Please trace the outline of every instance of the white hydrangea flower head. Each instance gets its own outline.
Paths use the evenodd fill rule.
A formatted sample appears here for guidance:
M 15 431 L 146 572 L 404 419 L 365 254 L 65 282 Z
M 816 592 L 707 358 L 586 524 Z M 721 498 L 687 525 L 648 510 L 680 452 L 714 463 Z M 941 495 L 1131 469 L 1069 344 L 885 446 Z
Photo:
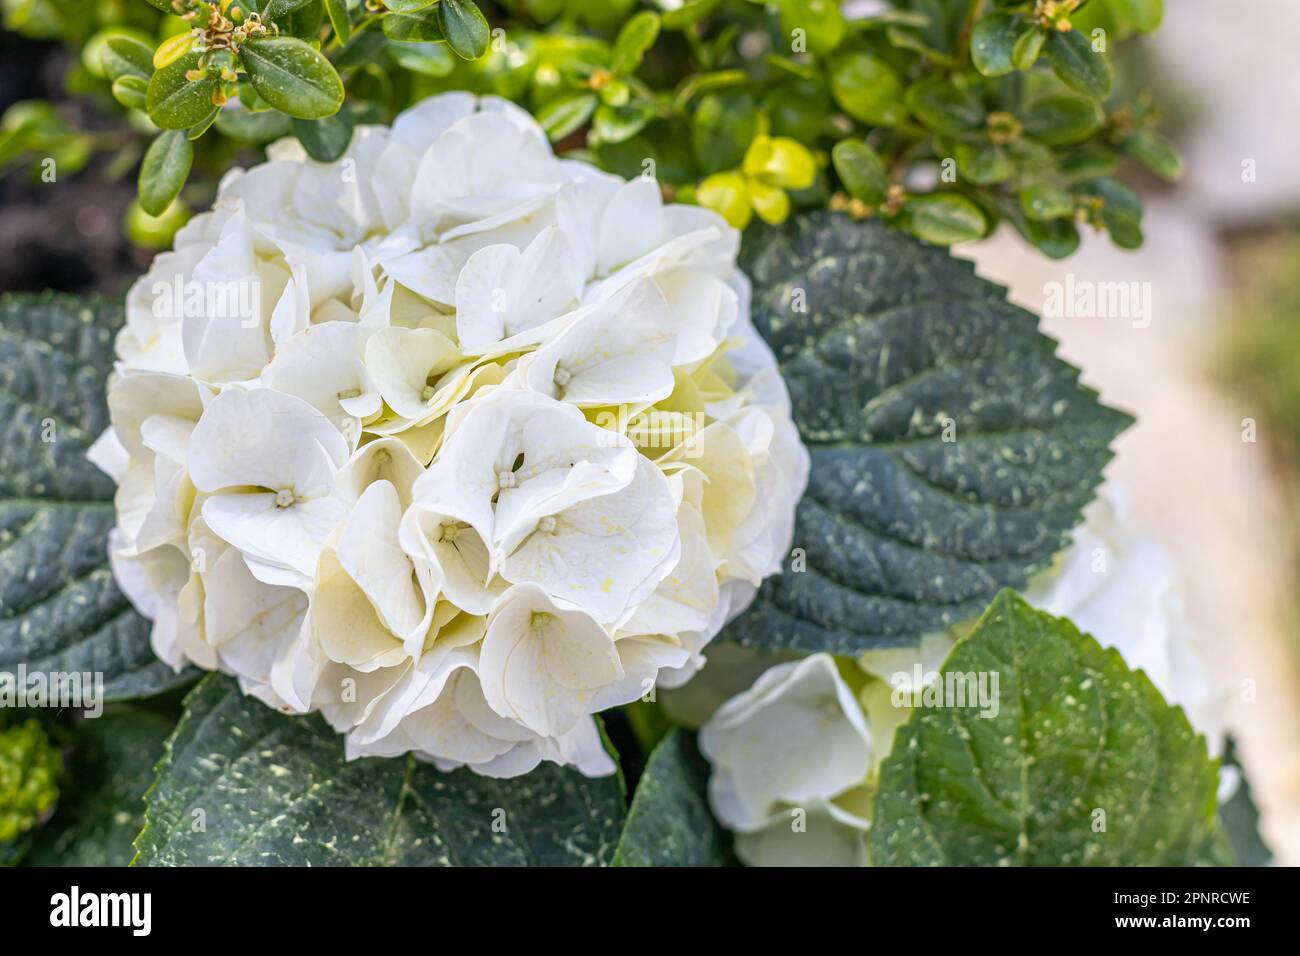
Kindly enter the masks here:
M 712 767 L 708 789 L 710 803 L 719 821 L 736 833 L 735 852 L 747 865 L 866 865 L 869 796 L 868 779 L 874 744 L 865 715 L 830 655 L 824 653 L 770 667 L 748 689 L 724 703 L 702 727 L 699 737 L 700 750 Z
M 152 623 L 155 652 L 178 669 L 188 662 L 235 675 L 243 690 L 288 713 L 318 711 L 345 736 L 349 756 L 415 754 L 440 766 L 509 777 L 548 759 L 596 775 L 614 771 L 592 715 L 687 679 L 703 664 L 702 650 L 786 556 L 809 466 L 773 356 L 748 321 L 748 283 L 735 267 L 740 235 L 707 209 L 666 204 L 652 179 L 625 180 L 556 156 L 534 119 L 506 101 L 454 92 L 421 101 L 388 127 L 358 127 L 343 158 L 327 165 L 311 161 L 294 140 L 272 145 L 267 163 L 225 176 L 212 210 L 194 218 L 130 291 L 108 395 L 112 424 L 91 455 L 119 484 L 111 556 L 119 584 Z

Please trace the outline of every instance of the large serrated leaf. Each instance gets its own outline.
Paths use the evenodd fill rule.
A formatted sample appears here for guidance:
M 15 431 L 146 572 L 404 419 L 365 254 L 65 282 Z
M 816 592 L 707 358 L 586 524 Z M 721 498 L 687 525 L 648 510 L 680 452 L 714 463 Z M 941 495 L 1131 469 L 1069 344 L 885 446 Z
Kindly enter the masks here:
M 958 643 L 940 671 L 935 687 L 948 688 L 949 676 L 965 676 L 966 700 L 954 700 L 958 687 L 937 706 L 919 705 L 895 734 L 891 751 L 881 768 L 870 840 L 874 865 L 1183 865 L 1232 863 L 1232 857 L 1216 813 L 1217 765 L 1179 707 L 1169 706 L 1142 672 L 1131 671 L 1115 649 L 1106 649 L 1065 620 L 1036 610 L 1009 589 L 994 600 L 969 637 Z M 977 686 L 992 694 L 984 699 L 970 700 Z
M 731 861 L 726 833 L 712 816 L 707 799 L 708 765 L 698 751 L 693 733 L 675 728 L 667 734 L 655 749 L 638 784 L 614 861 L 616 866 L 722 866 Z
M 37 866 L 126 866 L 135 854 L 132 842 L 143 824 L 144 795 L 154 779 L 154 766 L 162 755 L 164 743 L 172 729 L 171 720 L 137 706 L 118 704 L 98 718 L 80 721 L 73 743 L 67 777 L 62 785 L 57 814 L 43 826 L 25 862 Z
M 792 396 L 794 419 L 812 455 L 811 483 L 798 508 L 794 545 L 807 570 L 792 567 L 765 582 L 752 608 L 725 631 L 725 638 L 758 647 L 855 654 L 869 648 L 905 644 L 978 615 L 1002 586 L 1020 587 L 1060 549 L 1099 484 L 1111 442 L 1132 419 L 1100 404 L 1095 393 L 1078 382 L 1078 370 L 1055 357 L 1055 341 L 1037 331 L 1037 317 L 1006 302 L 1004 289 L 976 276 L 971 265 L 881 225 L 821 212 L 747 235 L 741 261 L 753 284 L 753 322 L 774 351 Z
M 231 678 L 216 674 L 207 676 L 187 698 L 185 712 L 158 767 L 158 779 L 146 798 L 146 825 L 137 840 L 137 865 L 190 865 L 598 865 L 610 862 L 626 812 L 620 775 L 592 779 L 547 762 L 524 776 L 501 780 L 479 776 L 464 768 L 447 774 L 412 758 L 344 760 L 343 738 L 318 717 L 287 717 L 242 692 Z
M 23 663 L 29 672 L 71 671 L 103 673 L 108 700 L 146 695 L 186 680 L 156 658 L 149 644 L 149 623 L 136 613 L 113 581 L 106 552 L 106 538 L 115 518 L 112 481 L 86 460 L 86 450 L 108 423 L 104 384 L 113 361 L 113 335 L 123 320 L 121 306 L 104 301 L 45 295 L 0 297 L 0 553 L 0 670 L 12 673 Z

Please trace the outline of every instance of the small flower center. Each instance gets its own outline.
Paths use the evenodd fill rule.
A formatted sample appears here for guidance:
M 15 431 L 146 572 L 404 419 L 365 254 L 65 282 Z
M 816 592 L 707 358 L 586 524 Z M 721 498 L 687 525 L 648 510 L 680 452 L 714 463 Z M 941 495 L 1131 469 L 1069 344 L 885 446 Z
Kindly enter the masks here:
M 452 543 L 455 539 L 460 529 L 455 524 L 442 524 L 439 529 L 439 541 L 443 543 Z
M 538 523 L 537 528 L 541 533 L 550 535 L 555 533 L 557 527 L 557 523 L 554 516 L 547 515 L 541 518 Z
M 562 367 L 557 365 L 553 376 L 553 380 L 556 385 L 562 388 L 568 385 L 571 379 L 571 373 Z
M 499 489 L 508 489 L 517 487 L 517 477 L 513 471 L 503 470 L 497 473 L 497 483 Z
M 281 489 L 276 492 L 275 503 L 278 508 L 286 508 L 291 506 L 295 503 L 296 499 L 294 492 L 290 489 Z
M 434 387 L 431 385 L 427 385 L 422 389 L 421 396 L 423 401 L 430 401 L 434 394 Z

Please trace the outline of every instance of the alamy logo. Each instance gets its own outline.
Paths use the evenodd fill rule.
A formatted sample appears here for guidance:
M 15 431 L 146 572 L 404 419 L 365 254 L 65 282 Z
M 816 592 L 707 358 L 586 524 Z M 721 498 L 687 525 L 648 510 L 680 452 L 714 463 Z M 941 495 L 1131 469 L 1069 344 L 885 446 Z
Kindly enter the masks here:
M 58 893 L 51 897 L 50 925 L 56 927 L 130 927 L 134 936 L 149 936 L 151 929 L 151 893 L 81 893 L 78 886 L 73 885 L 69 893 Z
M 73 708 L 84 709 L 86 718 L 98 718 L 103 712 L 104 678 L 103 672 L 46 672 L 38 671 L 28 672 L 24 664 L 19 664 L 16 673 L 0 670 L 0 708 L 23 707 L 64 709 Z
M 1073 273 L 1067 273 L 1064 282 L 1048 282 L 1044 284 L 1044 314 L 1050 318 L 1071 318 L 1130 319 L 1133 328 L 1143 329 L 1150 326 L 1152 318 L 1152 290 L 1150 281 L 1111 281 L 1101 282 L 1077 279 Z
M 999 672 L 968 672 L 946 671 L 942 673 L 924 671 L 921 664 L 917 662 L 911 672 L 899 671 L 890 676 L 891 702 L 894 707 L 959 708 L 978 707 L 980 718 L 996 718 L 1000 710 Z

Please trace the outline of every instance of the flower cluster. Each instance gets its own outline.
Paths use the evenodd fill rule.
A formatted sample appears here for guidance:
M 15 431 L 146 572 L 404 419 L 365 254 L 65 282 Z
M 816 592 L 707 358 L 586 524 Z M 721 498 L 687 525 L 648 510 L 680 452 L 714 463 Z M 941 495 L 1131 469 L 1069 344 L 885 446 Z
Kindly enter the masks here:
M 749 688 L 723 702 L 704 723 L 698 740 L 712 767 L 708 796 L 717 819 L 736 833 L 736 854 L 749 865 L 868 865 L 866 839 L 880 763 L 888 755 L 895 729 L 908 718 L 914 697 L 935 677 L 957 638 L 953 632 L 924 635 L 917 645 L 866 652 L 855 662 L 822 654 L 765 668 Z M 1225 696 L 1199 652 L 1183 609 L 1176 562 L 1157 542 L 1124 531 L 1124 489 L 1110 485 L 1090 505 L 1070 547 L 1060 555 L 1055 567 L 1032 582 L 1025 598 L 1046 612 L 1066 617 L 1105 646 L 1116 648 L 1130 667 L 1143 670 L 1169 702 L 1182 706 L 1193 728 L 1205 736 L 1212 756 L 1223 752 Z M 750 656 L 709 670 L 686 689 L 708 707 L 708 686 L 727 686 L 729 670 L 746 676 L 764 663 Z M 1236 777 L 1226 776 L 1220 789 L 1221 801 L 1235 790 Z
M 545 758 L 595 775 L 614 771 L 591 714 L 685 680 L 702 664 L 701 649 L 782 563 L 809 466 L 774 359 L 748 322 L 748 286 L 734 264 L 739 235 L 708 209 L 665 204 L 653 179 L 623 180 L 555 155 L 530 116 L 504 101 L 455 93 L 424 100 L 387 127 L 357 128 L 348 151 L 336 164 L 313 163 L 290 140 L 271 147 L 267 164 L 226 176 L 212 211 L 195 218 L 131 291 L 108 400 L 113 423 L 91 455 L 119 484 L 111 553 L 118 582 L 153 625 L 153 645 L 163 660 L 233 673 L 245 691 L 287 712 L 320 711 L 346 737 L 349 756 L 417 753 L 444 768 L 466 765 L 499 777 L 526 772 Z

